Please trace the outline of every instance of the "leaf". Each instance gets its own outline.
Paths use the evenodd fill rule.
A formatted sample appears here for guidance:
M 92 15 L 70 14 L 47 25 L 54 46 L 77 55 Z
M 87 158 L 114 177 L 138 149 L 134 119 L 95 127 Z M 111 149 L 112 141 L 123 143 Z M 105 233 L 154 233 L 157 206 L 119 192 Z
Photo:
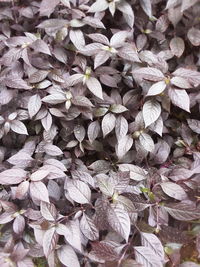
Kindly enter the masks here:
M 49 55 L 51 55 L 51 53 L 49 47 L 46 42 L 45 43 L 42 39 L 38 39 L 32 43 L 31 46 L 35 51 L 35 52 L 42 53 Z M 55 1 L 57 0 L 52 0 Z
M 84 127 L 80 125 L 76 125 L 74 129 L 74 134 L 76 138 L 79 142 L 82 142 L 84 140 L 85 134 L 85 128 Z
M 49 172 L 50 171 L 46 170 L 38 169 L 38 170 L 31 174 L 30 179 L 33 181 L 39 181 L 43 179 L 48 176 Z
M 13 231 L 17 234 L 19 235 L 23 233 L 25 226 L 25 220 L 23 216 L 19 215 L 15 218 L 15 219 L 13 223 Z
M 94 60 L 94 69 L 95 69 L 104 63 L 108 60 L 110 56 L 108 52 L 106 51 L 101 51 L 97 53 Z
M 133 77 L 136 76 L 141 78 L 144 79 L 152 81 L 159 81 L 163 80 L 164 76 L 162 72 L 159 70 L 155 68 L 149 67 L 143 67 L 145 68 L 140 68 L 132 72 L 133 73 Z
M 97 228 L 92 219 L 89 218 L 91 217 L 88 217 L 84 212 L 80 221 L 80 228 L 83 234 L 90 240 L 95 241 L 93 240 L 98 240 L 99 238 L 99 232 Z
M 7 160 L 9 163 L 18 167 L 24 168 L 30 166 L 33 160 L 33 159 L 28 153 L 21 151 L 19 151 L 19 152 L 12 156 L 8 159 Z
M 171 8 L 175 6 L 181 2 L 180 0 L 168 0 L 167 2 L 166 9 L 167 9 Z
M 181 186 L 175 183 L 171 182 L 165 182 L 160 184 L 161 187 L 164 192 L 165 193 L 169 196 L 178 200 L 182 200 L 187 199 L 187 195 L 184 190 Z
M 7 185 L 18 184 L 24 180 L 26 178 L 27 172 L 22 169 L 12 168 L 14 169 L 9 169 L 4 171 L 0 173 L 0 183 L 3 185 Z
M 71 220 L 65 224 L 58 224 L 58 226 L 56 229 L 57 233 L 60 235 L 64 235 L 65 238 L 68 243 L 74 248 L 80 252 L 82 252 L 81 241 L 81 234 L 80 229 L 79 220 Z
M 40 96 L 37 94 L 32 96 L 31 96 L 28 103 L 28 110 L 30 118 L 31 118 L 35 115 L 36 115 L 39 110 L 40 110 L 42 103 Z
M 161 136 L 162 138 L 163 130 L 163 126 L 164 128 L 163 121 L 163 120 L 161 116 L 154 122 L 154 123 L 149 126 L 149 128 L 150 130 L 155 132 Z
M 145 128 L 147 127 L 156 121 L 159 117 L 161 113 L 161 107 L 159 103 L 159 102 L 153 100 L 149 100 L 144 103 L 142 111 L 143 117 L 145 124 Z
M 65 95 L 60 93 L 54 93 L 56 94 L 51 94 L 43 98 L 42 99 L 43 102 L 51 104 L 59 104 L 65 102 L 67 100 Z
M 190 69 L 184 68 L 178 68 L 177 70 L 172 73 L 175 76 L 183 77 L 184 78 L 195 87 L 197 87 L 200 83 L 200 72 Z
M 119 164 L 118 166 L 120 171 L 124 172 L 129 171 L 130 173 L 130 178 L 137 181 L 141 181 L 147 178 L 147 172 L 143 169 L 138 166 L 131 164 Z
M 85 41 L 84 36 L 82 31 L 78 29 L 79 30 L 70 30 L 69 35 L 70 39 L 74 45 L 77 49 L 82 49 L 85 45 Z
M 103 194 L 107 196 L 112 197 L 113 193 L 114 193 L 115 185 L 115 183 L 114 185 L 107 175 L 103 174 L 99 174 L 95 176 L 97 183 L 97 185 Z
M 139 140 L 142 146 L 145 150 L 149 152 L 153 152 L 154 148 L 154 144 L 153 140 L 150 135 L 149 135 L 145 133 L 141 133 L 139 137 Z
M 103 135 L 104 139 L 106 135 L 107 135 L 114 129 L 116 120 L 115 114 L 114 116 L 112 113 L 107 113 L 103 118 L 102 123 L 102 127 Z
M 42 126 L 44 127 L 45 131 L 47 131 L 47 133 L 50 129 L 52 125 L 52 117 L 50 113 L 48 112 L 46 116 L 41 119 Z
M 67 190 L 69 194 L 70 197 L 76 202 L 81 204 L 90 203 L 91 195 L 91 191 L 88 185 L 81 181 L 77 180 L 69 180 L 67 183 Z
M 95 187 L 95 185 L 94 178 L 87 172 L 75 170 L 76 171 L 73 171 L 71 172 L 73 179 L 79 179 L 86 183 L 87 183 L 93 187 Z
M 185 78 L 181 77 L 175 77 L 177 76 L 174 77 L 170 80 L 172 84 L 178 87 L 183 89 L 187 89 L 191 88 L 191 85 Z
M 68 267 L 72 267 L 70 266 L 76 267 L 80 267 L 79 261 L 77 256 L 73 249 L 72 250 L 71 246 L 67 245 L 62 245 L 61 248 L 58 249 L 57 254 L 59 259 L 61 263 Z
M 150 249 L 152 248 L 141 246 L 135 246 L 134 249 L 135 253 L 135 257 L 136 261 L 142 264 L 142 266 L 155 267 L 163 267 L 163 264 L 159 257 L 155 254 L 154 250 Z
M 179 107 L 184 110 L 188 112 L 190 112 L 190 100 L 188 95 L 185 90 L 169 88 L 168 93 L 169 96 L 171 100 L 174 105 Z
M 15 76 L 9 76 L 5 78 L 4 81 L 5 85 L 12 88 L 19 89 L 29 90 L 33 88 L 27 84 L 24 80 L 19 77 Z
M 93 141 L 97 138 L 99 134 L 101 129 L 100 126 L 99 122 L 97 121 L 98 120 L 94 121 L 89 124 L 87 134 L 90 142 L 93 143 Z
M 128 35 L 127 31 L 119 31 L 113 35 L 110 40 L 110 46 L 116 48 L 121 47 L 125 41 Z
M 117 9 L 121 11 L 123 14 L 123 16 L 125 20 L 131 29 L 133 27 L 134 23 L 134 19 L 135 19 L 133 10 L 130 4 L 126 1 L 120 1 L 117 6 Z
M 93 34 L 88 34 L 88 37 L 92 39 L 93 41 L 101 43 L 106 45 L 109 46 L 109 42 L 110 43 L 108 39 L 105 35 L 98 33 L 91 33 Z
M 133 140 L 131 136 L 127 135 L 125 136 L 119 140 L 117 145 L 116 148 L 116 153 L 119 159 L 120 159 L 124 156 L 125 156 L 128 151 L 129 151 L 133 144 Z
M 188 38 L 192 44 L 192 45 L 196 46 L 200 46 L 200 30 L 196 28 L 192 28 L 188 31 L 187 36 Z
M 127 260 L 122 261 L 122 267 L 141 267 L 143 266 L 134 260 L 130 259 L 125 259 Z
M 169 9 L 168 10 L 168 17 L 170 22 L 172 22 L 173 26 L 176 27 L 176 26 L 182 18 L 183 14 L 181 11 L 181 9 L 180 5 Z
M 43 81 L 47 76 L 49 72 L 50 71 L 43 70 L 39 70 L 30 75 L 29 79 L 29 83 L 37 83 Z
M 36 181 L 38 182 L 31 182 L 30 185 L 30 193 L 32 198 L 38 201 L 42 201 L 50 203 L 49 202 L 49 200 L 48 191 L 45 185 L 45 184 L 40 181 Z
M 62 150 L 58 147 L 54 145 L 50 144 L 46 144 L 44 147 L 45 153 L 47 153 L 49 155 L 54 156 L 58 156 L 63 154 Z
M 108 221 L 110 226 L 122 237 L 128 242 L 128 240 L 130 232 L 130 219 L 128 214 L 121 204 L 111 204 L 108 209 L 107 212 Z
M 51 0 L 51 2 L 48 1 L 50 0 L 42 0 L 41 4 L 40 5 L 40 16 L 47 16 L 49 17 L 54 10 L 57 5 L 59 4 L 60 0 Z
M 21 134 L 28 135 L 28 133 L 26 127 L 22 122 L 17 120 L 13 120 L 10 125 L 12 131 L 17 132 L 15 133 Z
M 148 91 L 147 96 L 152 96 L 161 94 L 166 88 L 166 83 L 163 81 L 159 81 L 161 82 L 158 82 L 154 84 L 150 87 Z
M 193 220 L 200 219 L 200 210 L 194 206 L 183 202 L 181 204 L 181 202 L 179 203 L 173 203 L 173 205 L 169 204 L 168 204 L 163 207 L 171 216 L 177 220 L 184 221 L 189 221 Z
M 76 98 L 74 99 L 72 99 L 72 103 L 75 105 L 85 107 L 93 107 L 93 105 L 89 99 L 83 96 L 76 96 Z
M 40 204 L 40 211 L 42 215 L 46 220 L 51 221 L 55 221 L 57 216 L 57 211 L 54 204 L 50 203 L 48 203 L 41 201 Z
M 27 193 L 29 189 L 29 181 L 24 181 L 20 183 L 16 189 L 15 193 L 15 197 L 18 199 L 23 199 Z
M 151 0 L 140 0 L 140 4 L 142 8 L 149 18 L 152 18 L 152 13 Z
M 119 142 L 119 140 L 126 136 L 126 135 L 128 131 L 128 123 L 126 119 L 122 116 L 120 116 L 122 115 L 118 116 L 116 120 L 115 131 L 118 142 Z
M 93 17 L 87 16 L 83 18 L 83 22 L 91 26 L 91 27 L 105 29 L 105 26 L 104 25 L 99 18 L 95 17 Z
M 171 39 L 170 44 L 170 48 L 172 52 L 175 56 L 180 57 L 183 53 L 185 49 L 185 44 L 183 39 L 179 37 L 173 37 L 175 38 Z
M 108 8 L 108 2 L 105 0 L 98 0 L 92 4 L 88 11 L 88 12 L 92 12 L 92 13 L 96 12 L 100 12 L 103 11 Z
M 194 0 L 186 1 L 188 0 L 183 0 L 182 3 L 181 8 L 181 12 L 183 12 L 194 5 L 198 2 L 198 0 Z
M 48 257 L 55 248 L 58 240 L 58 236 L 56 232 L 56 228 L 54 227 L 53 227 L 49 229 L 45 232 L 43 239 L 43 248 L 45 256 Z
M 198 134 L 200 134 L 200 121 L 199 120 L 191 119 L 187 119 L 188 124 L 189 126 L 192 130 L 194 132 Z
M 94 77 L 90 77 L 90 78 L 86 80 L 86 84 L 89 90 L 97 97 L 101 99 L 103 99 L 102 88 L 100 82 Z
M 98 160 L 92 163 L 92 164 L 88 166 L 88 168 L 96 172 L 105 172 L 105 171 L 107 172 L 110 168 L 110 163 L 108 161 L 104 160 Z
M 147 233 L 141 232 L 141 242 L 144 247 L 147 247 L 153 250 L 156 255 L 157 256 L 161 259 L 160 260 L 164 262 L 165 258 L 165 255 L 163 246 L 161 242 L 156 235 L 155 235 L 151 233 Z
M 112 104 L 110 108 L 110 111 L 117 114 L 122 113 L 128 110 L 126 107 L 120 104 Z
M 61 28 L 66 25 L 66 20 L 64 19 L 49 19 L 42 21 L 37 27 L 37 28 L 44 29 L 51 29 L 52 31 L 57 29 Z
M 93 255 L 98 259 L 106 261 L 114 261 L 118 260 L 120 256 L 119 255 L 115 249 L 115 244 L 111 243 L 113 242 L 105 241 L 101 241 L 99 242 L 93 242 L 92 245 L 92 251 L 90 253 Z

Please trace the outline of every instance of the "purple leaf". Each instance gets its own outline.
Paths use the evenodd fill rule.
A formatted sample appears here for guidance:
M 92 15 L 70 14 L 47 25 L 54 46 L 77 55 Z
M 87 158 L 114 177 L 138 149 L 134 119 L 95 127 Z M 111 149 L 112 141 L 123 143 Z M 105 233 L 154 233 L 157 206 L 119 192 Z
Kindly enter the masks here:
M 67 190 L 69 194 L 70 197 L 76 202 L 81 204 L 90 203 L 91 195 L 91 191 L 88 185 L 81 181 L 77 180 L 69 180 L 67 183 Z
M 73 249 L 68 245 L 62 245 L 62 246 L 57 252 L 58 257 L 62 264 L 64 264 L 66 266 L 80 267 L 79 261 L 77 256 Z
M 54 11 L 56 6 L 59 4 L 60 0 L 53 0 L 50 2 L 47 0 L 42 0 L 41 4 L 40 5 L 40 16 L 47 16 L 49 17 L 53 11 Z
M 128 240 L 130 232 L 130 220 L 129 216 L 127 212 L 123 207 L 122 205 L 118 204 L 111 204 L 109 208 L 108 209 L 107 213 L 109 225 L 122 237 L 128 242 Z
M 88 79 L 86 79 L 86 84 L 89 90 L 97 97 L 101 99 L 103 99 L 102 90 L 102 88 L 100 83 L 95 77 L 91 77 Z
M 24 180 L 26 178 L 27 172 L 22 169 L 18 169 L 14 168 L 13 169 L 9 169 L 4 171 L 0 173 L 0 183 L 6 185 L 18 184 Z

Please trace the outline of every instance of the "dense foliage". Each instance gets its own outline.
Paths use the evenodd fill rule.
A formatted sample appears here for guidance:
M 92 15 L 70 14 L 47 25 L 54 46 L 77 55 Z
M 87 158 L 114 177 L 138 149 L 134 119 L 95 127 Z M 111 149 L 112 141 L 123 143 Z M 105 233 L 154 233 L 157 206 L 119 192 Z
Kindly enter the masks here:
M 194 0 L 44 0 L 40 1 L 26 0 L 0 0 L 0 185 L 0 267 L 62 266 L 73 267 L 155 267 L 170 266 L 193 267 L 199 266 L 200 244 L 200 91 L 200 49 L 200 0 Z

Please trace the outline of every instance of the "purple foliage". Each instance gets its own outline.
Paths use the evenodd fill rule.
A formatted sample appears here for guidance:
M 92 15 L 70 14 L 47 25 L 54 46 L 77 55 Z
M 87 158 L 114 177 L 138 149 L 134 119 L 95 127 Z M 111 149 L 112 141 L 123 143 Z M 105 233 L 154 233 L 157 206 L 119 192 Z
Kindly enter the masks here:
M 199 204 L 200 168 L 200 50 L 200 0 L 58 0 L 0 0 L 0 190 L 0 267 L 31 267 L 38 266 L 61 267 L 159 267 L 166 266 L 197 267 L 200 262 L 200 208 Z

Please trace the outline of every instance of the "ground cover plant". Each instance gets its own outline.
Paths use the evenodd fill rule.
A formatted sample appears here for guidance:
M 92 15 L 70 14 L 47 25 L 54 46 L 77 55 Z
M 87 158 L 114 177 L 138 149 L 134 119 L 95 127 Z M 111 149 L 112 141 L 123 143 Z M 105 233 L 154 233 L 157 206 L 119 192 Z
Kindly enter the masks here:
M 166 266 L 197 267 L 200 263 L 200 111 L 200 1 L 196 0 L 52 0 L 33 1 L 29 0 L 0 0 L 0 185 L 0 267 L 64 266 L 71 267 L 159 267 Z

